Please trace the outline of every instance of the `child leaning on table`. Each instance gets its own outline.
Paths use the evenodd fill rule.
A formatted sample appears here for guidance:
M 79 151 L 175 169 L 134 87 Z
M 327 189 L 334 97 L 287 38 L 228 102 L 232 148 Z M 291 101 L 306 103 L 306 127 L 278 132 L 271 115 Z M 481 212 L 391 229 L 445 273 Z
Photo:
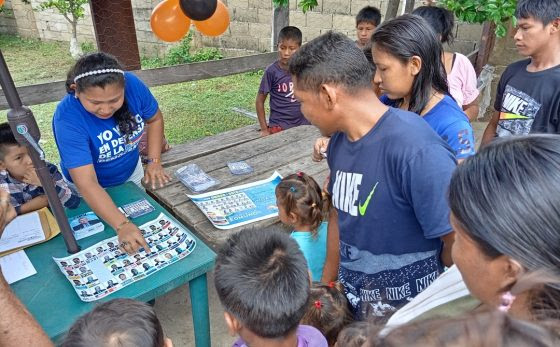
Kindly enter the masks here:
M 300 110 L 300 104 L 296 99 L 293 92 L 293 85 L 291 77 L 287 70 L 289 58 L 300 48 L 302 41 L 302 33 L 297 27 L 291 26 L 286 26 L 280 32 L 278 38 L 278 60 L 266 68 L 265 72 L 260 85 L 255 104 L 262 135 L 264 136 L 297 126 L 310 124 L 304 117 Z M 264 104 L 269 93 L 270 95 L 270 109 L 269 124 L 266 121 Z
M 275 190 L 280 222 L 293 228 L 290 236 L 297 242 L 305 257 L 312 276 L 312 281 L 320 281 L 322 276 L 323 269 L 326 257 L 327 237 L 327 223 L 324 221 L 325 211 L 328 207 L 328 203 L 323 200 L 321 188 L 315 180 L 310 176 L 302 172 L 284 177 L 277 186 Z
M 69 330 L 61 346 L 66 347 L 173 347 L 172 341 L 165 337 L 161 324 L 153 308 L 145 303 L 130 299 L 115 299 L 96 306 L 92 311 L 77 319 Z
M 16 140 L 7 122 L 0 125 L 0 188 L 10 193 L 10 200 L 18 215 L 38 210 L 44 207 L 48 206 L 48 201 L 35 170 L 26 146 L 21 146 Z M 48 170 L 54 181 L 56 191 L 62 203 L 68 208 L 76 208 L 80 202 L 80 197 L 67 184 L 55 165 L 47 163 Z
M 316 328 L 299 324 L 306 310 L 309 298 L 310 284 L 306 261 L 297 244 L 283 230 L 271 228 L 262 230 L 256 229 L 245 230 L 233 235 L 227 240 L 218 253 L 215 270 L 215 285 L 218 296 L 225 310 L 224 316 L 230 333 L 241 336 L 232 346 L 237 347 L 264 347 L 273 344 L 288 347 L 304 346 L 311 347 L 327 347 L 327 340 Z

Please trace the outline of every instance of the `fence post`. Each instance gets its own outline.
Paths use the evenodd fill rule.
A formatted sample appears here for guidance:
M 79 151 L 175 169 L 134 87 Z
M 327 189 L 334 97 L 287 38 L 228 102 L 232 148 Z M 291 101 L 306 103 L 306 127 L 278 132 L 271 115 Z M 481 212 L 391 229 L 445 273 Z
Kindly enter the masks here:
M 272 41 L 271 51 L 277 50 L 277 44 L 278 46 L 277 38 L 278 40 L 278 35 L 282 28 L 289 25 L 289 6 L 283 6 L 277 7 L 273 6 L 273 23 L 272 38 L 271 43 Z

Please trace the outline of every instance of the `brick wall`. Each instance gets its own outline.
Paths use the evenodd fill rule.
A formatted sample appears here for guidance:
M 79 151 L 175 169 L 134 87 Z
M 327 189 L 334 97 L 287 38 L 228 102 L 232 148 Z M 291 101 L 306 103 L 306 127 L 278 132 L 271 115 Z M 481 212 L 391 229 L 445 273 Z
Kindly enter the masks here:
M 271 50 L 272 34 L 272 0 L 224 0 L 229 9 L 231 22 L 229 28 L 222 36 L 215 38 L 203 36 L 197 33 L 193 26 L 191 30 L 195 32 L 193 44 L 198 47 L 205 46 L 222 48 L 229 55 L 245 54 L 249 51 L 254 52 L 266 52 Z M 353 38 L 355 34 L 355 16 L 360 9 L 367 5 L 376 6 L 384 13 L 387 6 L 387 0 L 318 0 L 318 6 L 312 11 L 304 13 L 297 8 L 297 0 L 290 0 L 290 24 L 299 27 L 302 31 L 305 42 L 329 30 L 336 30 L 346 34 Z M 23 4 L 21 0 L 6 0 L 6 6 L 13 9 L 13 16 L 0 15 L 0 32 L 18 33 L 23 36 L 52 40 L 69 40 L 71 31 L 70 24 L 54 10 L 42 11 L 31 11 L 29 5 Z M 146 56 L 161 56 L 173 45 L 158 40 L 151 31 L 149 23 L 151 12 L 160 0 L 132 0 L 140 54 Z M 480 38 L 481 26 L 458 23 L 455 29 L 457 39 L 451 49 L 464 53 L 472 51 Z M 78 39 L 82 41 L 95 42 L 95 35 L 91 17 L 87 6 L 86 17 L 78 24 Z M 36 8 L 43 0 L 31 0 L 32 7 Z M 417 0 L 418 5 L 422 2 Z

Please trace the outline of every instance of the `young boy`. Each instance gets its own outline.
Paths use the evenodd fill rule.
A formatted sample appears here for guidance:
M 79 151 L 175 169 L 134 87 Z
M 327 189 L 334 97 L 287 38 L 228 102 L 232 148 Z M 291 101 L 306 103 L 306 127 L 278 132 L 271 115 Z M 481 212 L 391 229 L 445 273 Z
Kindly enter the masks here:
M 232 335 L 239 335 L 240 339 L 234 343 L 234 347 L 296 346 L 327 347 L 327 341 L 318 330 L 312 327 L 298 324 L 307 310 L 310 290 L 310 279 L 306 261 L 296 242 L 286 233 L 278 229 L 258 230 L 252 229 L 242 231 L 230 237 L 218 253 L 215 270 L 215 286 L 221 302 L 225 309 L 224 317 Z
M 515 15 L 518 21 L 518 28 L 514 38 L 519 53 L 530 58 L 509 65 L 502 75 L 498 87 L 494 106 L 495 112 L 486 129 L 482 141 L 482 145 L 488 144 L 496 137 L 501 137 L 515 135 L 526 135 L 530 133 L 560 133 L 560 2 L 556 0 L 519 0 Z
M 446 198 L 446 193 L 451 175 L 456 165 L 454 153 L 423 119 L 410 112 L 385 106 L 378 99 L 373 89 L 371 68 L 362 51 L 349 39 L 342 34 L 330 32 L 315 39 L 304 46 L 292 57 L 289 68 L 294 80 L 294 91 L 302 106 L 302 113 L 326 136 L 331 136 L 327 151 L 327 159 L 330 170 L 329 190 L 333 205 L 329 218 L 327 257 L 322 280 L 324 284 L 337 278 L 343 284 L 356 319 L 362 320 L 375 316 L 385 319 L 398 308 L 422 291 L 452 262 L 450 254 L 453 237 Z
M 161 324 L 152 307 L 148 304 L 130 299 L 114 299 L 97 306 L 90 312 L 79 318 L 71 327 L 61 346 L 66 347 L 81 347 L 92 346 L 115 347 L 173 347 L 172 341 L 165 337 Z
M 374 31 L 381 21 L 381 15 L 380 10 L 374 7 L 370 6 L 366 6 L 360 10 L 356 16 L 356 27 L 357 39 L 356 43 L 359 47 L 363 49 L 370 41 L 372 35 Z
M 286 26 L 280 32 L 278 38 L 278 60 L 266 68 L 257 96 L 255 105 L 262 136 L 273 134 L 292 127 L 309 124 L 300 111 L 300 105 L 293 95 L 293 85 L 291 77 L 287 71 L 288 62 L 290 58 L 300 47 L 302 43 L 302 33 L 297 27 L 291 26 Z M 270 95 L 270 110 L 269 123 L 266 122 L 264 103 L 269 93 Z
M 48 206 L 48 201 L 32 163 L 29 155 L 27 147 L 19 145 L 14 136 L 8 123 L 0 124 L 0 188 L 10 193 L 11 198 L 10 200 L 18 215 L 34 211 L 42 208 Z M 58 195 L 65 207 L 72 208 L 76 208 L 80 202 L 80 198 L 66 183 L 55 165 L 47 163 L 48 169 L 55 183 L 55 187 Z

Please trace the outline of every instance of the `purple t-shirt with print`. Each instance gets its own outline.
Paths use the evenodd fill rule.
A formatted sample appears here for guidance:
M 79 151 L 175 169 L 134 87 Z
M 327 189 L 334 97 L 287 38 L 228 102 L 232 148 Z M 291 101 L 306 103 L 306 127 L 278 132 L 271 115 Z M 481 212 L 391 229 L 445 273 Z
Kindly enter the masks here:
M 279 126 L 284 129 L 291 128 L 297 126 L 311 124 L 304 117 L 300 109 L 300 104 L 294 96 L 292 79 L 290 74 L 285 70 L 281 68 L 278 60 L 266 68 L 265 72 L 260 84 L 259 93 L 264 94 L 270 94 L 270 109 L 269 126 Z
M 297 336 L 298 340 L 297 347 L 328 347 L 327 339 L 322 335 L 320 331 L 315 328 L 311 326 L 303 325 L 299 325 L 297 331 Z M 247 347 L 247 344 L 240 337 L 231 347 Z

